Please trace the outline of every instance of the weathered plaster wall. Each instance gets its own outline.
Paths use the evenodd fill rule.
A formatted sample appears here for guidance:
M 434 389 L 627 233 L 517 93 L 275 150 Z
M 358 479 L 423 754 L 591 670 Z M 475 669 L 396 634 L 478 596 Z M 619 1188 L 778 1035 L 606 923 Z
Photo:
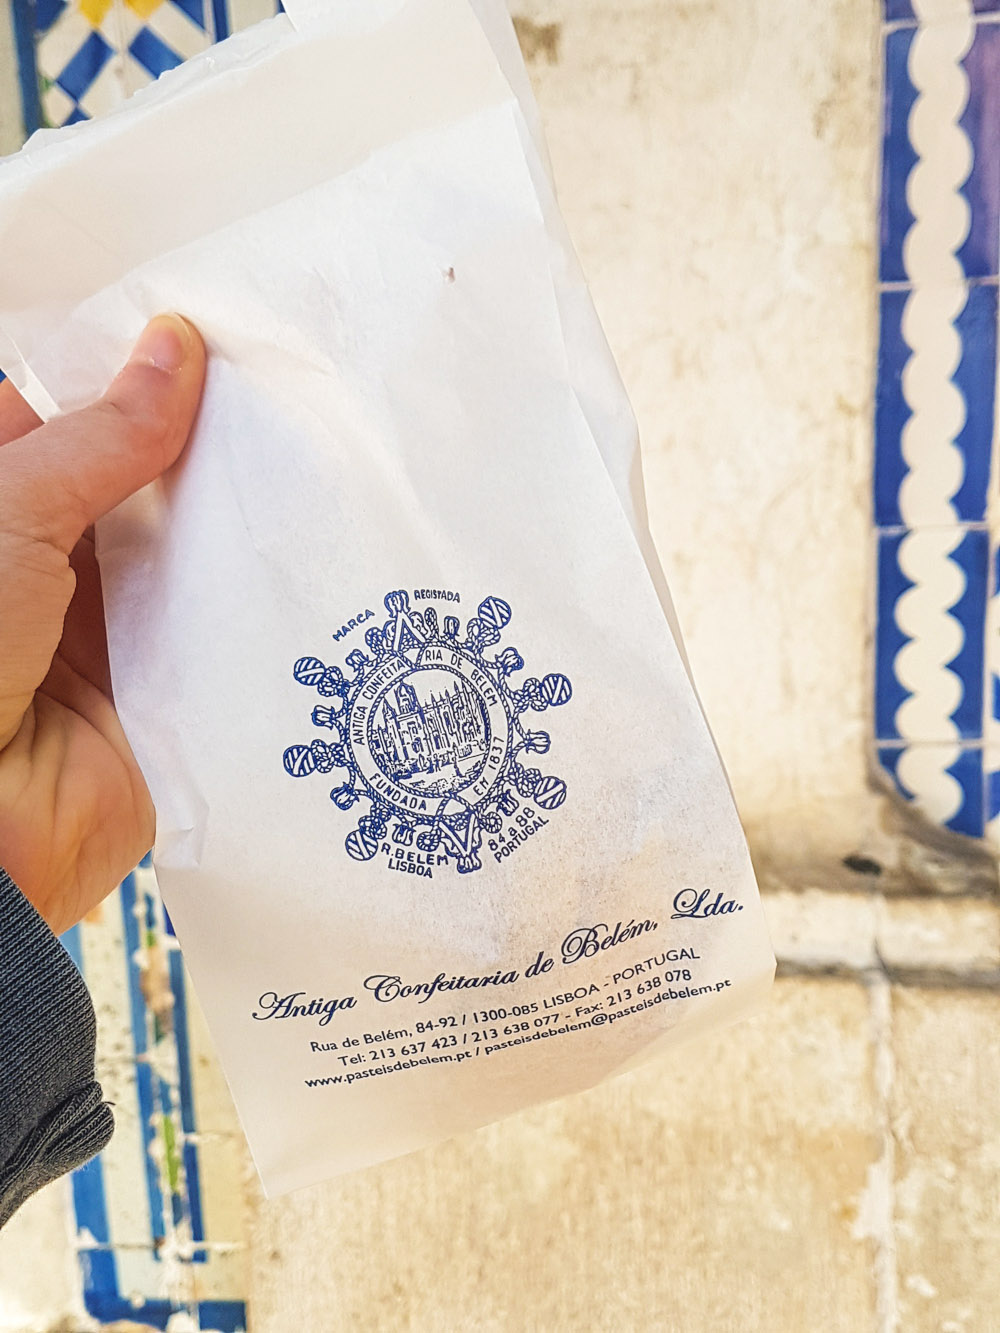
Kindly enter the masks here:
M 869 0 L 768 0 L 734 5 L 724 0 L 572 0 L 531 0 L 521 31 L 550 34 L 531 62 L 564 208 L 640 422 L 654 532 L 672 585 L 700 691 L 730 770 L 747 828 L 758 855 L 787 859 L 792 827 L 797 851 L 850 849 L 865 832 L 866 594 L 869 578 L 871 392 L 874 354 L 874 197 L 878 139 L 878 13 Z

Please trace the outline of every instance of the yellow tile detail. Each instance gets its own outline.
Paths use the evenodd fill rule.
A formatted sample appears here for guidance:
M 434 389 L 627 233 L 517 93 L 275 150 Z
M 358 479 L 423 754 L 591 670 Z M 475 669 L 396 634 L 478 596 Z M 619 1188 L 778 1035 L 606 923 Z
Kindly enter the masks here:
M 152 13 L 160 7 L 164 0 L 125 0 L 125 2 L 137 15 L 143 19 L 148 19 Z
M 96 28 L 100 26 L 115 0 L 78 0 L 80 11 L 92 26 Z M 122 0 L 126 5 L 141 18 L 145 20 L 162 4 L 164 0 Z
M 80 11 L 93 27 L 99 27 L 111 6 L 112 0 L 79 0 Z

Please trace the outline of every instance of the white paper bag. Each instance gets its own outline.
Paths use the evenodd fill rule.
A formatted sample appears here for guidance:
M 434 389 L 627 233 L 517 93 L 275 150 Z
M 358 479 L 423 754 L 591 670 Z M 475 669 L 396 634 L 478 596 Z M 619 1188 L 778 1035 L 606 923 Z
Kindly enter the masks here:
M 669 602 L 645 523 L 635 425 L 555 206 L 528 86 L 505 11 L 491 0 L 286 0 L 289 13 L 216 46 L 98 123 L 38 136 L 0 171 L 0 364 L 43 416 L 80 406 L 101 392 L 150 315 L 175 308 L 197 323 L 211 351 L 203 411 L 181 463 L 98 525 L 115 701 L 157 807 L 156 871 L 267 1190 L 274 1193 L 386 1158 L 594 1083 L 742 1010 L 765 991 L 774 969 L 749 860 L 726 780 L 671 631 Z

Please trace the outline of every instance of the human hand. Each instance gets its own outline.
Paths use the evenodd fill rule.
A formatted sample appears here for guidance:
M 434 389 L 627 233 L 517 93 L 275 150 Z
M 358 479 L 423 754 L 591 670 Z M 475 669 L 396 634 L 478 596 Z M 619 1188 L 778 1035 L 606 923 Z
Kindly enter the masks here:
M 159 316 L 147 326 L 124 369 L 97 403 L 42 424 L 7 381 L 0 385 L 0 862 L 57 934 L 76 922 L 112 890 L 150 848 L 155 830 L 152 800 L 118 720 L 112 697 L 102 597 L 91 524 L 170 466 L 183 450 L 198 408 L 205 370 L 205 350 L 197 331 L 178 316 Z

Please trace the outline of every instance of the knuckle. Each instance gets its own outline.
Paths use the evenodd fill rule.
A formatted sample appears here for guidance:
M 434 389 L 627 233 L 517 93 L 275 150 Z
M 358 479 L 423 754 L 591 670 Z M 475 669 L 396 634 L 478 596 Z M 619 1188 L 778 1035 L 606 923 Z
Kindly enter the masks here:
M 152 368 L 137 368 L 128 375 L 129 385 L 116 382 L 94 406 L 100 428 L 108 431 L 123 439 L 131 448 L 158 449 L 165 447 L 172 433 L 174 424 L 169 395 L 165 390 L 162 373 Z
M 75 576 L 67 555 L 39 532 L 34 530 L 34 525 L 29 521 L 21 525 L 5 523 L 0 533 L 0 568 L 4 583 L 14 584 L 18 575 L 42 580 L 47 584 L 56 584 L 60 589 L 71 588 L 75 583 Z
M 168 416 L 160 394 L 146 391 L 124 393 L 113 388 L 95 405 L 101 427 L 117 435 L 146 439 L 165 433 L 168 425 Z

